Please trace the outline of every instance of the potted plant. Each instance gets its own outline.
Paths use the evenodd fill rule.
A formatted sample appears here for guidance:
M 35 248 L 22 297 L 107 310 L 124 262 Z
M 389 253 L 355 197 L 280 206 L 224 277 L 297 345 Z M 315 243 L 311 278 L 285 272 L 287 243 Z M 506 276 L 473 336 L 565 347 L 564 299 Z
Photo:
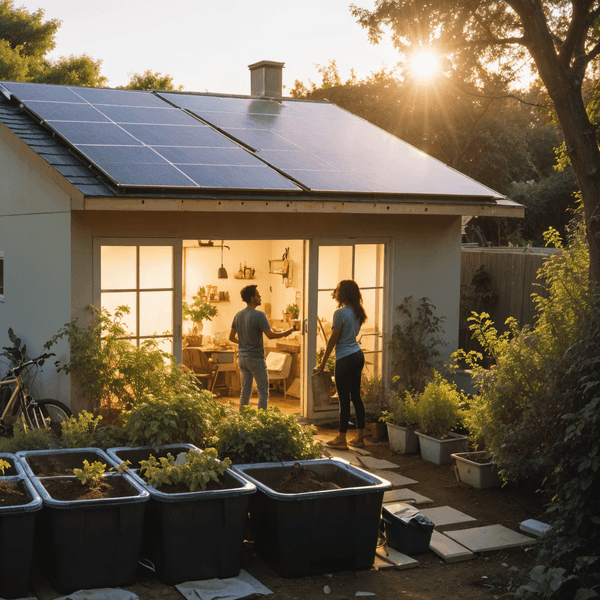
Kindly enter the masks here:
M 418 452 L 419 448 L 419 439 L 415 432 L 418 422 L 417 410 L 416 408 L 417 396 L 407 391 L 403 392 L 394 389 L 392 392 L 391 410 L 383 413 L 381 419 L 385 424 L 387 429 L 390 448 L 394 451 L 404 454 L 410 454 Z
M 29 480 L 25 477 L 23 469 L 15 455 L 8 453 L 0 453 L 0 530 L 1 534 L 0 557 L 0 598 L 20 598 L 28 596 L 30 575 L 33 553 L 35 526 L 37 514 L 42 508 L 42 500 Z
M 435 371 L 433 381 L 427 384 L 423 392 L 419 394 L 416 404 L 416 411 L 419 429 L 416 433 L 419 439 L 422 458 L 437 465 L 452 463 L 451 453 L 466 451 L 467 437 L 457 434 L 452 431 L 462 423 L 462 406 L 466 399 L 463 393 L 458 390 L 456 384 L 448 382 L 439 372 Z
M 239 575 L 249 499 L 249 495 L 256 491 L 255 486 L 229 468 L 231 462 L 227 459 L 218 461 L 216 449 L 208 448 L 203 452 L 191 444 L 168 444 L 157 452 L 149 446 L 132 448 L 124 447 L 108 449 L 108 454 L 118 461 L 132 461 L 132 474 L 151 496 L 147 507 L 141 555 L 155 566 L 156 574 L 163 583 L 173 585 L 192 580 L 235 577 Z
M 191 335 L 185 336 L 189 346 L 199 346 L 203 343 L 201 333 L 203 329 L 203 320 L 210 320 L 217 315 L 217 308 L 211 304 L 206 299 L 206 294 L 204 286 L 198 289 L 198 295 L 192 297 L 194 301 L 190 304 L 184 301 L 182 304 L 182 309 L 183 317 L 192 321 L 193 325 Z
M 55 589 L 68 594 L 80 589 L 109 588 L 131 585 L 135 582 L 143 531 L 145 506 L 150 494 L 126 472 L 105 472 L 107 466 L 115 466 L 106 453 L 96 448 L 80 449 L 27 451 L 16 454 L 27 462 L 29 470 L 38 459 L 46 458 L 55 472 L 71 470 L 72 475 L 34 476 L 29 478 L 43 501 L 42 517 L 36 524 L 36 547 L 41 566 Z M 79 462 L 79 467 L 74 466 L 74 456 L 86 453 L 94 457 L 91 463 L 87 458 Z
M 288 305 L 284 314 L 284 320 L 289 324 L 293 324 L 296 329 L 297 323 L 292 323 L 292 320 L 298 322 L 300 309 L 296 303 Z
M 498 487 L 502 484 L 497 465 L 492 454 L 484 450 L 471 452 L 453 453 L 450 456 L 455 459 L 458 475 L 461 481 L 479 489 L 484 489 Z
M 364 375 L 361 384 L 361 397 L 364 403 L 365 409 L 365 420 L 366 426 L 371 432 L 372 438 L 376 440 L 387 439 L 387 429 L 384 421 L 381 420 L 384 411 L 388 408 L 384 385 L 380 377 L 369 378 Z

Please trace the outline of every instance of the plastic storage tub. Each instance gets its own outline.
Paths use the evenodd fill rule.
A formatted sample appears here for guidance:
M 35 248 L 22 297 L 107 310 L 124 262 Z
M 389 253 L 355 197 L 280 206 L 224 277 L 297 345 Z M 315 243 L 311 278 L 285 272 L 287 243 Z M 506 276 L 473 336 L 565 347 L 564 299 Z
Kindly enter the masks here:
M 256 491 L 256 486 L 229 468 L 223 477 L 228 489 L 171 494 L 162 492 L 147 484 L 136 469 L 132 474 L 149 493 L 151 498 L 147 508 L 141 556 L 153 565 L 160 580 L 169 586 L 191 580 L 222 579 L 240 575 L 241 559 L 250 495 Z M 139 461 L 151 454 L 157 458 L 170 452 L 175 456 L 180 452 L 198 448 L 185 444 L 168 445 L 160 452 L 154 452 L 149 447 L 127 448 L 113 448 L 108 450 L 109 455 L 119 460 Z
M 142 538 L 145 507 L 150 495 L 128 474 L 107 473 L 104 477 L 124 478 L 129 495 L 116 498 L 105 498 L 67 501 L 52 498 L 43 484 L 60 477 L 32 477 L 31 481 L 42 499 L 44 507 L 37 524 L 35 545 L 38 561 L 55 588 L 62 593 L 69 593 L 81 589 L 127 586 L 135 582 Z
M 30 481 L 25 476 L 21 465 L 15 455 L 7 453 L 0 453 L 0 458 L 11 463 L 11 469 L 6 471 L 15 475 L 0 476 L 0 482 L 11 485 L 19 486 L 28 496 L 30 502 L 16 506 L 0 506 L 0 598 L 20 598 L 29 596 L 29 584 L 33 552 L 35 526 L 37 513 L 42 509 L 42 500 Z
M 250 500 L 250 523 L 257 553 L 264 559 L 283 577 L 296 577 L 339 570 L 370 568 L 374 561 L 384 492 L 393 488 L 388 481 L 341 461 L 325 459 L 237 465 L 232 467 L 257 486 L 257 492 Z M 291 494 L 277 493 L 265 481 L 285 476 L 296 462 L 342 487 L 339 489 Z
M 404 503 L 395 503 L 382 508 L 382 522 L 388 546 L 404 554 L 410 555 L 428 552 L 432 534 L 435 524 L 428 518 L 420 514 L 418 510 L 412 506 Z

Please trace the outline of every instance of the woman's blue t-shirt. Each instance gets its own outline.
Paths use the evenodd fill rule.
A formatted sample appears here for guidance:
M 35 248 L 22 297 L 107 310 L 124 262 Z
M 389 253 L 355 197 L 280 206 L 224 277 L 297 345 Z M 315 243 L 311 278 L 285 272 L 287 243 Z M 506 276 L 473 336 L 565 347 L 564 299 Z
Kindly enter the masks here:
M 335 311 L 333 317 L 333 327 L 340 328 L 340 334 L 336 343 L 335 352 L 336 360 L 340 359 L 355 353 L 361 349 L 356 339 L 361 327 L 361 324 L 355 314 L 353 309 L 349 306 L 345 306 Z

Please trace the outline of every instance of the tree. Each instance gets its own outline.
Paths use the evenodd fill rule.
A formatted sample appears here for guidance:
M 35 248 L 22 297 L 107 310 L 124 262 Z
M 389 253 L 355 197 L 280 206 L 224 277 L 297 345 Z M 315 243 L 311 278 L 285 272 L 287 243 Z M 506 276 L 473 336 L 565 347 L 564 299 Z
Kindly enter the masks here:
M 25 8 L 14 8 L 14 0 L 0 0 L 0 79 L 69 85 L 100 86 L 107 82 L 100 72 L 102 61 L 93 59 L 87 55 L 62 57 L 56 61 L 46 58 L 47 54 L 56 47 L 54 37 L 61 23 L 57 18 L 43 22 L 44 11 L 40 9 L 30 14 Z
M 443 67 L 446 72 L 459 75 L 464 82 L 476 89 L 490 82 L 514 79 L 516 70 L 525 62 L 531 59 L 550 97 L 564 136 L 567 154 L 574 169 L 584 205 L 586 229 L 590 255 L 590 281 L 600 285 L 600 153 L 594 128 L 587 114 L 583 94 L 583 84 L 586 72 L 600 52 L 600 0 L 479 0 L 432 0 L 421 2 L 410 0 L 376 0 L 374 10 L 368 10 L 351 5 L 351 13 L 366 30 L 372 43 L 378 43 L 386 28 L 390 30 L 395 47 L 406 57 L 426 47 L 446 58 Z
M 137 73 L 129 74 L 130 82 L 122 89 L 143 90 L 150 90 L 155 89 L 169 91 L 177 89 L 179 91 L 183 90 L 183 86 L 174 87 L 172 76 L 167 74 L 163 76 L 160 72 L 152 72 L 151 70 L 147 70 L 142 74 Z

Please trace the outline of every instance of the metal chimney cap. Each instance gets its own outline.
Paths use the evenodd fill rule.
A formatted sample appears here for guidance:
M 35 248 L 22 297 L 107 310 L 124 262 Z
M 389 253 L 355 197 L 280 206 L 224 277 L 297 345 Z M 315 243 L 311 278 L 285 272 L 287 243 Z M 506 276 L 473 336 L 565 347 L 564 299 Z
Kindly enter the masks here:
M 251 70 L 262 67 L 267 67 L 283 69 L 286 63 L 264 60 L 247 66 Z
M 249 65 L 251 76 L 251 96 L 279 98 L 283 96 L 282 70 L 285 63 L 264 60 L 253 64 Z

